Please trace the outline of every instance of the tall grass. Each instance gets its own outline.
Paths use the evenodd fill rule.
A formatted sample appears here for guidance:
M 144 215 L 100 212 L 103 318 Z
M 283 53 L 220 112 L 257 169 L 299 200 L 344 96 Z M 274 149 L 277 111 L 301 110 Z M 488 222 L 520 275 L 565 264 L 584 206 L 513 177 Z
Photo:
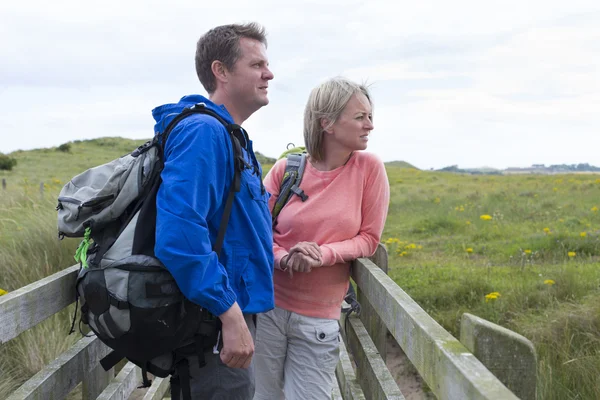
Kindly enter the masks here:
M 392 198 L 384 235 L 389 254 L 390 276 L 434 318 L 455 337 L 459 337 L 460 319 L 464 312 L 469 312 L 523 334 L 533 342 L 538 354 L 538 399 L 600 399 L 600 214 L 600 180 L 593 175 L 527 176 L 472 176 L 424 172 L 413 170 L 388 168 Z M 491 292 L 500 292 L 500 297 L 485 299 Z
M 76 244 L 74 240 L 59 241 L 57 237 L 55 202 L 57 188 L 49 187 L 44 199 L 33 194 L 39 189 L 23 186 L 14 190 L 1 192 L 0 203 L 0 288 L 10 292 L 61 270 L 74 264 L 73 255 Z M 70 307 L 0 347 L 0 398 L 6 398 L 13 390 L 74 343 L 78 339 L 78 335 L 68 335 L 73 307 Z

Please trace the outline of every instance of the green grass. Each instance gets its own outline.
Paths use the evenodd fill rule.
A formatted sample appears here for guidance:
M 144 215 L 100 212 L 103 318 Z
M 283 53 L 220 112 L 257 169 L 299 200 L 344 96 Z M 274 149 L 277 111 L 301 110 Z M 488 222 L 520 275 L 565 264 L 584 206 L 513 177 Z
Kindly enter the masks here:
M 533 342 L 538 353 L 538 399 L 600 399 L 600 239 L 600 182 L 595 174 L 478 176 L 422 171 L 401 163 L 389 163 L 387 169 L 392 193 L 388 219 L 382 240 L 388 243 L 390 276 L 435 319 L 458 338 L 461 314 L 469 312 L 522 334 Z M 0 191 L 0 288 L 11 291 L 73 264 L 72 256 L 78 240 L 57 241 L 55 199 L 63 184 L 75 174 L 126 153 L 144 142 L 109 138 L 71 144 L 70 153 L 47 149 L 10 154 L 19 161 L 13 172 L 0 171 L 0 177 L 7 180 L 7 191 Z M 12 390 L 77 339 L 76 335 L 67 336 L 71 308 L 0 348 L 0 399 Z M 500 298 L 486 302 L 485 295 L 491 292 L 500 292 Z M 482 214 L 492 216 L 490 220 L 481 219 Z M 39 193 L 41 181 L 44 188 L 43 196 Z

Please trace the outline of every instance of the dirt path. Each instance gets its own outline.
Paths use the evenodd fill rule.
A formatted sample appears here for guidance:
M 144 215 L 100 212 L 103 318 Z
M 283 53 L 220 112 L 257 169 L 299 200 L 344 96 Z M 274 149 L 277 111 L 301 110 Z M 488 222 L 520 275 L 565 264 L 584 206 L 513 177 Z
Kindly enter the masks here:
M 423 383 L 422 379 L 403 351 L 392 337 L 388 335 L 387 346 L 386 364 L 406 400 L 436 400 L 435 396 L 430 392 L 423 391 Z

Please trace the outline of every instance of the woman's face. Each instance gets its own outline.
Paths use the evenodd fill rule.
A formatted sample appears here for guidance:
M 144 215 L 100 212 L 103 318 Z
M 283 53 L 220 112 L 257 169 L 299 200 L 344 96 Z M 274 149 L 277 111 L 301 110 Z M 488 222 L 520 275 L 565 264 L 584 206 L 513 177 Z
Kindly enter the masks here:
M 350 151 L 365 150 L 367 147 L 370 132 L 374 128 L 372 120 L 372 108 L 370 102 L 364 94 L 359 93 L 352 96 L 346 105 L 337 121 L 326 131 L 336 143 Z

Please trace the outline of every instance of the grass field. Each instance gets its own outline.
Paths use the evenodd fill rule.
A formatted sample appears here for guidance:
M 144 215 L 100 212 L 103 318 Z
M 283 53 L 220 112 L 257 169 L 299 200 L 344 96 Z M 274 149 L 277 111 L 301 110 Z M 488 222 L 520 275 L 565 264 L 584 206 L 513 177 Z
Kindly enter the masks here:
M 475 176 L 421 171 L 391 164 L 388 168 L 392 197 L 383 239 L 390 255 L 390 276 L 445 328 L 457 337 L 461 313 L 469 312 L 523 334 L 535 344 L 538 354 L 538 398 L 543 399 L 599 399 L 600 393 L 600 175 L 545 175 Z M 50 149 L 13 153 L 18 162 L 13 172 L 0 171 L 0 179 L 6 179 L 8 189 L 0 192 L 0 289 L 11 291 L 72 264 L 76 240 L 57 241 L 54 201 L 64 182 L 78 172 L 123 154 L 142 143 L 120 139 L 101 139 L 73 144 L 69 153 Z M 77 335 L 67 336 L 72 308 L 0 348 L 0 398 L 6 398 L 6 394 L 77 339 Z M 40 195 L 40 182 L 44 182 L 44 194 Z

